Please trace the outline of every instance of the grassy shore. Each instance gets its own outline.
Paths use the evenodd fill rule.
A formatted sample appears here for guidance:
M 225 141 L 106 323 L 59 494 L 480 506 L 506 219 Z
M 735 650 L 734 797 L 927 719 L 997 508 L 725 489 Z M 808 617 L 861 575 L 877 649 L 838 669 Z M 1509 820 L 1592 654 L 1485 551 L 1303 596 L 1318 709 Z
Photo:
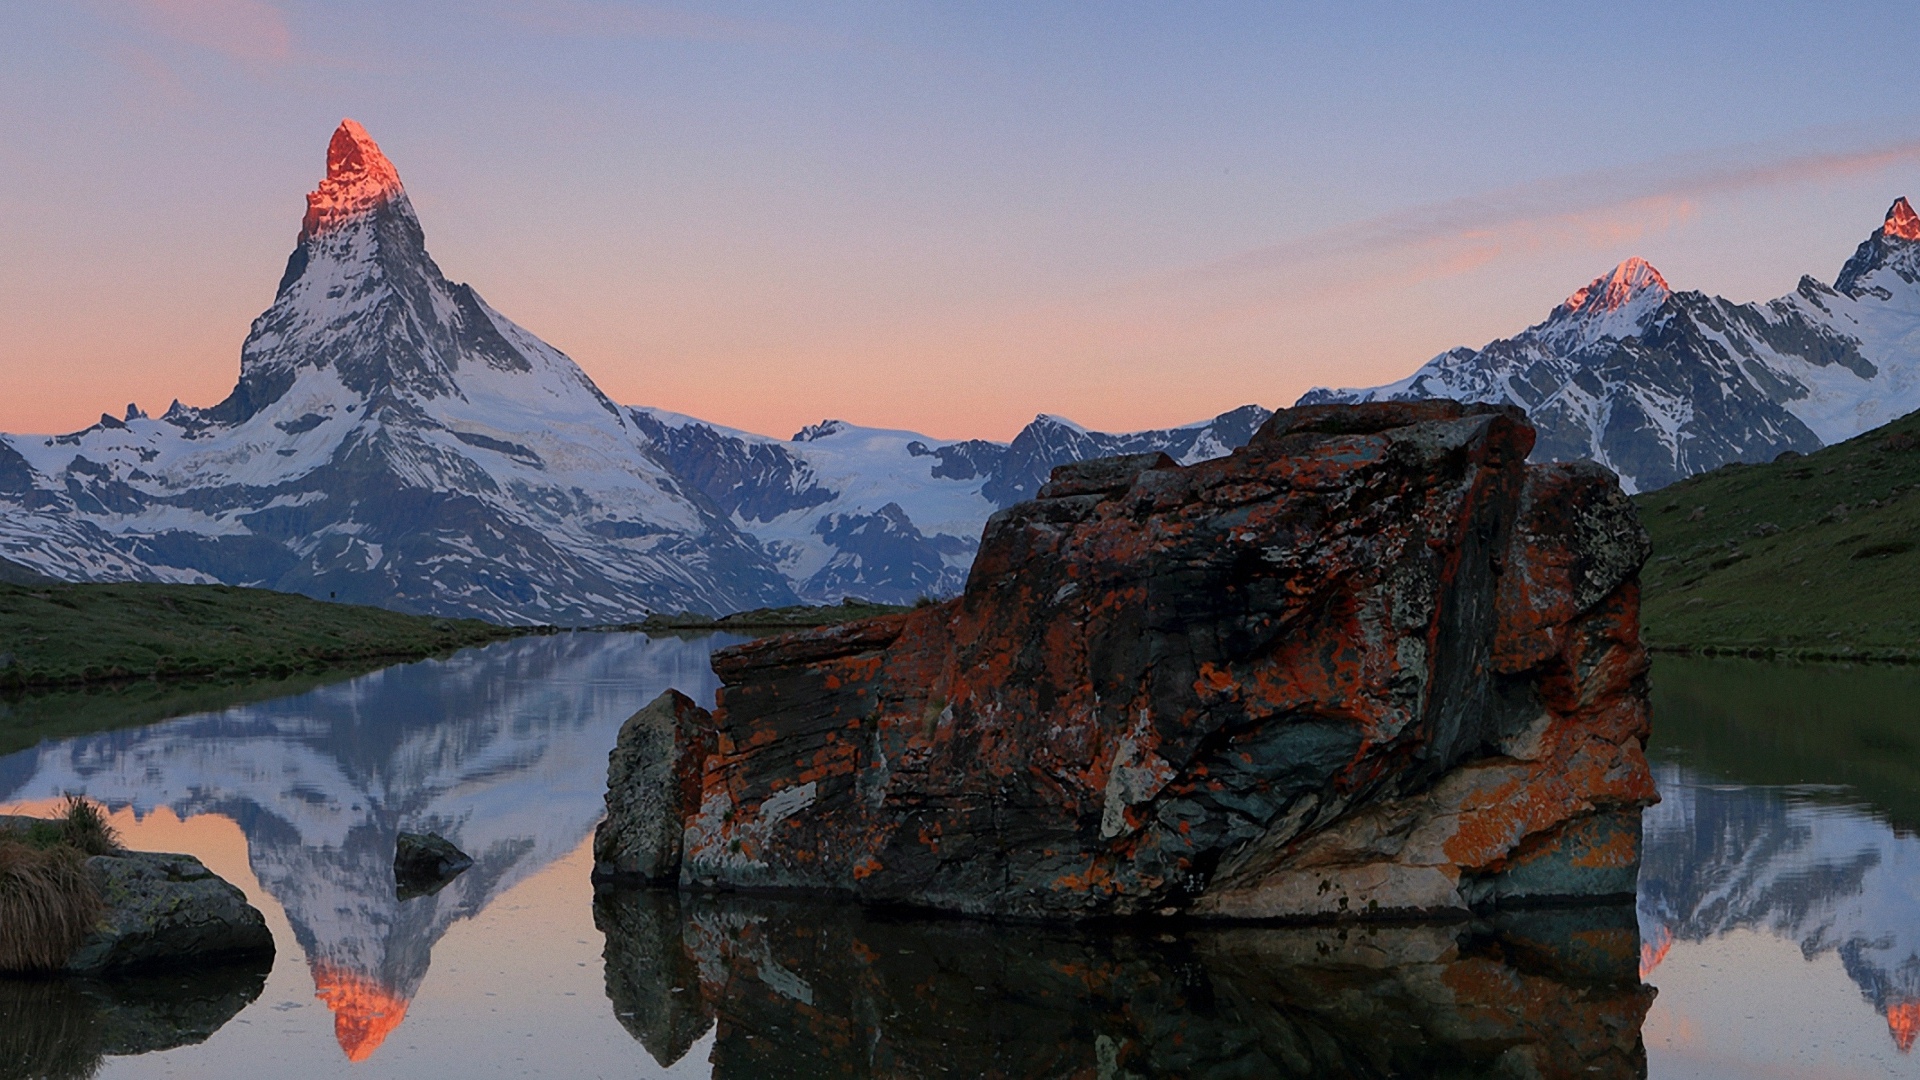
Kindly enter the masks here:
M 1655 648 L 1811 659 L 1920 660 L 1920 414 L 1813 453 L 1761 465 L 1723 467 L 1634 499 L 1654 542 L 1653 558 L 1643 573 L 1643 627 L 1646 640 Z
M 0 689 L 15 692 L 149 678 L 173 680 L 289 679 L 303 673 L 419 658 L 526 633 L 532 628 L 504 627 L 472 619 L 452 620 L 409 615 L 370 607 L 328 603 L 290 594 L 225 586 L 145 584 L 61 584 L 21 585 L 0 583 Z
M 639 623 L 622 625 L 619 629 L 655 632 L 757 631 L 794 629 L 836 625 L 861 619 L 911 610 L 909 606 L 879 604 L 848 598 L 840 604 L 756 609 L 714 618 L 685 612 L 678 615 L 656 614 Z

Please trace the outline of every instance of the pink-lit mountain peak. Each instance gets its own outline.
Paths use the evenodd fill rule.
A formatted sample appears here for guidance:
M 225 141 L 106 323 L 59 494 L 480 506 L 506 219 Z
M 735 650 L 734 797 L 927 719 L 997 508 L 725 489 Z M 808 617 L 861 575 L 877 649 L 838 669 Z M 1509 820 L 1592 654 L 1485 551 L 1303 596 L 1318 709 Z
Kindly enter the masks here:
M 361 125 L 352 119 L 344 119 L 334 133 L 328 147 L 326 176 L 314 191 L 307 195 L 307 208 L 300 237 L 301 242 L 320 236 L 405 193 L 396 169 Z
M 1563 309 L 1570 314 L 1583 315 L 1618 311 L 1643 298 L 1656 298 L 1655 302 L 1664 300 L 1671 292 L 1667 282 L 1651 264 L 1636 256 L 1621 263 L 1608 274 L 1600 277 L 1570 295 L 1563 305 Z
M 1896 199 L 1888 211 L 1883 226 L 1884 235 L 1910 241 L 1920 241 L 1920 215 L 1916 213 L 1906 198 L 1903 196 Z

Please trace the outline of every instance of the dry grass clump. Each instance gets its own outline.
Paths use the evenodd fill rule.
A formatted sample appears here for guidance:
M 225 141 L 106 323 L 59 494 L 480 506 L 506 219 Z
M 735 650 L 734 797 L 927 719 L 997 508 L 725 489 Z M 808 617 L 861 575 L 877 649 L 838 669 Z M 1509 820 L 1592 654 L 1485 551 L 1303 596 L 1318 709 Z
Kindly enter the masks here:
M 70 796 L 62 818 L 22 831 L 0 831 L 0 972 L 50 970 L 60 967 L 102 914 L 103 903 L 84 863 L 87 856 L 120 851 L 114 831 L 94 804 Z
M 97 805 L 81 797 L 68 795 L 60 820 L 60 842 L 89 856 L 117 854 L 121 849 L 117 832 L 107 821 Z

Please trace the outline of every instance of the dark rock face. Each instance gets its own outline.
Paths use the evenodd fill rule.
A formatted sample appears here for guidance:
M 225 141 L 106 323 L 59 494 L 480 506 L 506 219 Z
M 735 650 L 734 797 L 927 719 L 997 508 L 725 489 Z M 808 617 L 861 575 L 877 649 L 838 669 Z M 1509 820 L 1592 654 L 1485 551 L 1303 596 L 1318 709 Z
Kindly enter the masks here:
M 1145 1077 L 1644 1077 L 1647 1066 L 1640 1030 L 1654 992 L 1638 980 L 1638 935 L 1627 904 L 1519 913 L 1474 922 L 1273 928 L 1183 924 L 1170 934 L 877 917 L 851 905 L 644 890 L 597 895 L 595 921 L 606 936 L 606 987 L 616 1015 L 662 1067 L 671 1065 L 716 1026 L 710 1067 L 716 1078 L 847 1076 Z
M 433 892 L 473 865 L 474 860 L 450 841 L 436 833 L 399 832 L 396 839 L 396 850 L 393 866 L 397 892 L 403 899 Z
M 713 749 L 713 732 L 707 713 L 679 691 L 670 689 L 624 722 L 613 750 L 609 753 L 607 815 L 596 829 L 594 839 L 595 879 L 672 884 L 679 875 L 683 822 L 699 807 L 699 765 Z
M 1283 410 L 1232 456 L 1182 468 L 1153 455 L 1061 467 L 1038 498 L 992 518 L 962 598 L 897 616 L 755 642 L 714 654 L 721 687 L 713 750 L 702 757 L 699 807 L 686 819 L 680 882 L 693 887 L 797 887 L 982 914 L 1071 917 L 1186 911 L 1225 918 L 1452 912 L 1503 900 L 1631 894 L 1638 853 L 1637 811 L 1656 798 L 1642 750 L 1648 726 L 1635 578 L 1648 542 L 1612 475 L 1591 465 L 1526 465 L 1534 433 L 1512 408 L 1429 401 Z
M 206 964 L 273 955 L 274 943 L 261 913 L 247 902 L 241 890 L 214 874 L 191 855 L 125 851 L 117 855 L 95 856 L 86 860 L 106 910 L 96 928 L 71 954 L 64 969 L 71 974 L 97 974 L 143 968 Z

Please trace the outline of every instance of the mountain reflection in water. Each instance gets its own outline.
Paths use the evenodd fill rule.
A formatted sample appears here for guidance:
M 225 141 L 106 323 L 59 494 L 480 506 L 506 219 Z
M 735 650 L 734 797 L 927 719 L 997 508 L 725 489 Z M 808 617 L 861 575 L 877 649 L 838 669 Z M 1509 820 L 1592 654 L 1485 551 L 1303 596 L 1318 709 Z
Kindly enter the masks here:
M 1660 660 L 1654 669 L 1656 774 L 1666 801 L 1648 812 L 1638 907 L 1534 911 L 1466 924 L 1429 926 L 1053 928 L 899 917 L 834 903 L 644 892 L 592 893 L 588 839 L 601 812 L 606 755 L 623 720 L 669 685 L 711 702 L 710 650 L 727 639 L 578 634 L 526 639 L 384 671 L 283 699 L 44 745 L 0 758 L 0 803 L 46 812 L 69 790 L 104 801 L 141 844 L 194 852 L 257 896 L 282 947 L 262 991 L 259 972 L 115 986 L 0 981 L 0 1075 L 472 1077 L 476 1075 L 799 1076 L 827 1075 L 1340 1076 L 1455 1075 L 1920 1076 L 1920 671 Z M 475 866 L 433 895 L 398 899 L 391 855 L 400 829 L 438 830 L 477 858 Z
M 395 667 L 289 698 L 52 744 L 0 759 L 0 803 L 50 799 L 72 791 L 143 816 L 163 805 L 182 818 L 211 812 L 235 820 L 246 837 L 249 863 L 263 888 L 283 907 L 320 997 L 332 1012 L 339 1046 L 351 1061 L 365 1061 L 402 1021 L 428 970 L 433 947 L 452 923 L 482 911 L 494 897 L 580 845 L 602 814 L 607 754 L 624 719 L 669 686 L 708 701 L 717 685 L 707 660 L 712 648 L 734 639 L 649 639 L 643 635 L 585 633 L 510 641 L 450 658 Z M 440 832 L 474 857 L 475 865 L 433 895 L 398 900 L 391 867 L 397 834 L 403 830 Z
M 638 890 L 601 893 L 594 916 L 606 937 L 606 989 L 620 1020 L 660 1065 L 672 1065 L 713 1028 L 712 1075 L 723 1080 L 823 1076 L 1186 1076 L 1191 1077 L 1452 1076 L 1638 1077 L 1646 1074 L 1639 1028 L 1654 993 L 1637 978 L 1638 939 L 1630 906 L 1535 911 L 1468 924 L 1241 927 L 1184 924 L 1151 930 L 1020 926 L 951 919 L 892 918 L 844 904 Z
M 1920 813 L 1920 674 L 1906 668 L 1849 668 L 1661 658 L 1654 671 L 1655 737 L 1650 749 L 1662 802 L 1646 811 L 1638 906 L 1643 943 L 1642 975 L 1653 975 L 1678 943 L 1702 944 L 1750 932 L 1790 941 L 1807 963 L 1836 959 L 1867 1005 L 1882 1018 L 1897 1052 L 1910 1055 L 1920 1028 Z M 1729 988 L 1729 992 L 1758 994 L 1759 987 Z

